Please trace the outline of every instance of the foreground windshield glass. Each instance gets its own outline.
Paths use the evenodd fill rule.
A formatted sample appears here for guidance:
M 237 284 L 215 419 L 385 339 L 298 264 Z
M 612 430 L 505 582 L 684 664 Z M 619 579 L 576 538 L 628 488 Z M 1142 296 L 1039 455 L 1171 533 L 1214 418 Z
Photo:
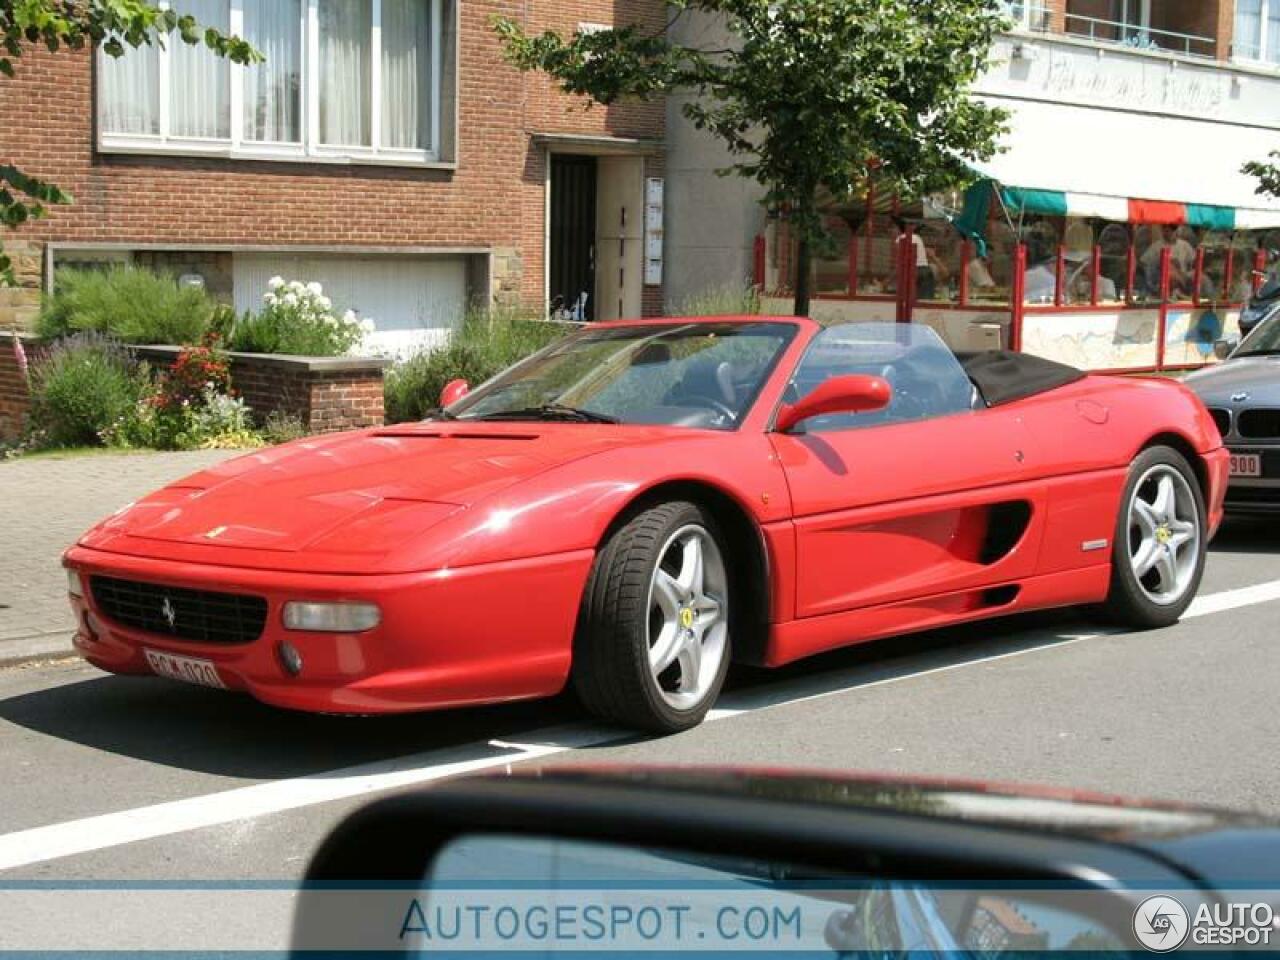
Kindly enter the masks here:
M 552 346 L 505 373 L 450 408 L 450 414 L 466 420 L 558 420 L 680 426 L 732 430 L 745 416 L 797 327 L 788 323 L 704 324 L 589 329 Z

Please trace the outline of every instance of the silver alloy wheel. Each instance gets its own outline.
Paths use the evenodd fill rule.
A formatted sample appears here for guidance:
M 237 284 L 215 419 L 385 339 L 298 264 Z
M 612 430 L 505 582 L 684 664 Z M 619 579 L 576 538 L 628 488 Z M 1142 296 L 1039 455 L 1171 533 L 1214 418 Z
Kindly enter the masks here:
M 1135 486 L 1128 510 L 1128 542 L 1131 567 L 1138 585 L 1152 602 L 1164 606 L 1172 605 L 1182 599 L 1195 577 L 1200 555 L 1202 538 L 1197 500 L 1189 482 L 1180 471 L 1166 464 L 1158 464 L 1147 471 Z
M 727 649 L 728 617 L 727 575 L 720 550 L 710 532 L 693 523 L 674 532 L 661 549 L 651 580 L 648 602 L 648 642 L 650 671 L 665 702 L 679 711 L 696 708 L 716 681 Z

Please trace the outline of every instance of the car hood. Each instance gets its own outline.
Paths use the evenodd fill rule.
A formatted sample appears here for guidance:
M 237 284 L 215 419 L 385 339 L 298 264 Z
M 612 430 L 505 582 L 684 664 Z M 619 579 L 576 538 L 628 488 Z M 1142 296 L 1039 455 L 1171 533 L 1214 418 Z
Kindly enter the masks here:
M 310 439 L 237 458 L 186 478 L 126 507 L 90 531 L 79 543 L 95 549 L 172 559 L 261 567 L 299 568 L 287 555 L 305 552 L 364 557 L 366 564 L 325 562 L 312 569 L 361 572 L 376 568 L 374 554 L 385 554 L 454 513 L 540 473 L 618 446 L 650 441 L 665 429 L 578 424 L 471 424 L 429 423 Z
M 1192 373 L 1185 378 L 1184 383 L 1195 392 L 1209 405 L 1230 405 L 1233 396 L 1239 393 L 1250 393 L 1249 401 L 1251 405 L 1263 405 L 1280 404 L 1280 357 L 1269 356 L 1232 358 L 1218 365 Z

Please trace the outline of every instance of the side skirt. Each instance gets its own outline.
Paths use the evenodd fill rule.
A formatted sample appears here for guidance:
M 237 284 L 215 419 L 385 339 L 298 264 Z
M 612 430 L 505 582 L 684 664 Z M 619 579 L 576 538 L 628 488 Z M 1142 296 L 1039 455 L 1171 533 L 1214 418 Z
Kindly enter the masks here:
M 1022 612 L 1101 602 L 1108 593 L 1111 567 L 1108 563 L 987 587 L 847 611 L 774 625 L 766 659 L 767 666 L 780 666 L 819 653 L 895 635 L 907 634 Z

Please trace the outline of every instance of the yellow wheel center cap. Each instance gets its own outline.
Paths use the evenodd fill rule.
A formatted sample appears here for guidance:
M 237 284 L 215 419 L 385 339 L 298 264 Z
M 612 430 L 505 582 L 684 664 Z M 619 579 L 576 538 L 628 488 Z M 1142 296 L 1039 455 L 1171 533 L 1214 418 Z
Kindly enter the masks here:
M 1163 545 L 1167 545 L 1172 540 L 1172 532 L 1168 526 L 1161 526 L 1155 531 L 1155 535 L 1158 542 Z
M 694 624 L 695 618 L 694 612 L 691 608 L 685 607 L 680 612 L 680 620 L 681 624 L 684 629 L 691 629 Z

